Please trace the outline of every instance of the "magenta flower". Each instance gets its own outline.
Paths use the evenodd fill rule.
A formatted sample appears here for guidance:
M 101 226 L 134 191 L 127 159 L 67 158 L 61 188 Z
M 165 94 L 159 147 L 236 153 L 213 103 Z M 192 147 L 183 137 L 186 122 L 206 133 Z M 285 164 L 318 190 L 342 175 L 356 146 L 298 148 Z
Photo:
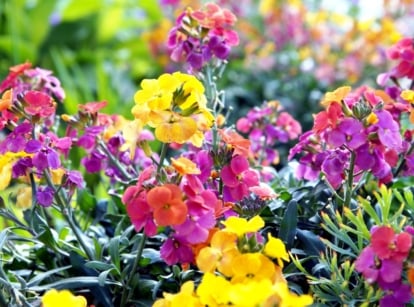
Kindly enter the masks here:
M 372 247 L 368 246 L 369 247 L 364 248 L 361 253 L 358 257 L 355 263 L 355 268 L 358 272 L 362 273 L 367 282 L 371 284 L 373 283 L 377 280 L 379 272 L 375 260 L 375 253 Z
M 184 223 L 174 227 L 177 233 L 180 237 L 185 238 L 185 241 L 191 244 L 195 244 L 205 242 L 207 239 L 209 234 L 209 230 L 215 226 L 216 222 L 213 209 L 205 214 L 199 216 L 197 215 L 189 215 Z
M 191 246 L 182 238 L 178 236 L 172 236 L 165 241 L 161 247 L 160 252 L 162 258 L 168 265 L 172 265 L 178 263 L 190 263 L 194 262 L 194 255 Z
M 224 166 L 221 172 L 221 176 L 224 186 L 224 201 L 238 201 L 242 199 L 249 194 L 249 187 L 259 185 L 259 180 L 258 175 L 256 171 L 250 169 L 248 160 L 243 156 L 237 155 L 232 158 L 229 165 Z

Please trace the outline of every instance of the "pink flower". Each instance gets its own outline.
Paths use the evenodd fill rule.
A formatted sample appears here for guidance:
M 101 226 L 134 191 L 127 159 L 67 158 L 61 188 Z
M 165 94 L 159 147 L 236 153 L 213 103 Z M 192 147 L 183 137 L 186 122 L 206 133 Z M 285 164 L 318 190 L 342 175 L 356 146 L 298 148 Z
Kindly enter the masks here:
M 223 181 L 224 187 L 224 201 L 238 201 L 249 194 L 249 188 L 253 186 L 257 186 L 259 184 L 259 180 L 258 175 L 256 171 L 250 169 L 248 160 L 243 156 L 237 155 L 232 158 L 230 165 L 224 166 L 221 172 L 221 177 Z
M 42 92 L 34 91 L 29 91 L 24 95 L 24 100 L 27 106 L 25 106 L 25 110 L 29 115 L 33 116 L 44 117 L 48 117 L 55 113 L 56 105 L 52 98 L 46 94 Z
M 194 255 L 191 246 L 182 238 L 178 236 L 174 236 L 168 238 L 161 247 L 160 252 L 162 258 L 168 265 L 172 265 L 178 263 L 190 263 L 194 262 Z
M 406 259 L 411 248 L 412 242 L 411 235 L 405 232 L 399 234 L 395 234 L 394 230 L 388 226 L 380 226 L 382 227 L 375 228 L 373 232 L 372 231 L 371 244 L 373 249 L 380 259 L 392 259 L 400 262 Z

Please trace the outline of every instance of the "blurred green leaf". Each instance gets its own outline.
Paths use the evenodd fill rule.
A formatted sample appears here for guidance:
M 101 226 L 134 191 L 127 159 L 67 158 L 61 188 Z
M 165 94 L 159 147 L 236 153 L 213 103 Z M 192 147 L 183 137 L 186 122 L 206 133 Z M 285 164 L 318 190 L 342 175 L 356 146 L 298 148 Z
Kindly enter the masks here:
M 41 282 L 47 278 L 57 273 L 65 271 L 73 267 L 70 265 L 62 267 L 61 267 L 41 273 L 37 273 L 34 278 L 33 278 L 27 283 L 27 287 L 31 287 L 36 286 Z
M 98 0 L 90 0 L 86 1 L 80 0 L 70 0 L 69 4 L 65 8 L 62 13 L 61 16 L 62 21 L 70 21 L 82 18 L 87 16 L 98 12 L 102 7 L 105 2 Z

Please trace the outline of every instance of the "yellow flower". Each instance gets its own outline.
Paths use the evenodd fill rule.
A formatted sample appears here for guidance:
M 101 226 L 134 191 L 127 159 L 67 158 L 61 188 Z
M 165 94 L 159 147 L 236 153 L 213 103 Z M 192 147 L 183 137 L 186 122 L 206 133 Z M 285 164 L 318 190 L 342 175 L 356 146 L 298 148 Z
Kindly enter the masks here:
M 230 290 L 232 286 L 231 283 L 222 276 L 211 274 L 213 273 L 205 273 L 202 279 L 200 284 L 197 289 L 197 293 L 203 306 L 226 306 L 229 302 L 229 298 Z M 186 306 L 185 304 L 181 306 Z
M 244 253 L 234 258 L 232 262 L 233 276 L 231 282 L 234 283 L 242 283 L 247 282 L 252 280 L 259 281 L 264 279 L 268 279 L 273 283 L 278 278 L 277 273 L 275 269 L 275 264 L 267 257 L 260 253 Z
M 188 159 L 184 157 L 180 157 L 177 159 L 171 158 L 172 164 L 172 165 L 177 172 L 181 175 L 192 174 L 200 174 L 201 172 L 200 170 L 195 163 Z
M 367 117 L 366 119 L 368 124 L 372 125 L 377 123 L 379 120 L 377 116 L 374 112 L 371 112 Z
M 272 237 L 270 233 L 268 235 L 268 240 L 264 248 L 264 254 L 272 258 L 276 258 L 279 266 L 283 268 L 283 263 L 282 259 L 286 261 L 289 261 L 289 256 L 286 250 L 285 245 L 282 240 Z
M 404 90 L 400 95 L 403 99 L 410 103 L 414 103 L 414 91 L 412 90 Z
M 181 144 L 190 142 L 195 146 L 200 147 L 204 138 L 203 133 L 211 128 L 214 118 L 210 111 L 206 106 L 207 102 L 204 92 L 204 88 L 201 82 L 191 75 L 176 72 L 172 74 L 163 74 L 157 79 L 146 79 L 141 82 L 141 89 L 135 94 L 134 99 L 136 104 L 131 111 L 135 118 L 140 119 L 143 125 L 148 125 L 155 129 L 155 135 L 158 140 L 165 143 L 171 143 L 173 142 Z
M 164 293 L 164 298 L 156 301 L 153 305 L 153 307 L 180 307 L 184 306 L 195 307 L 201 307 L 202 305 L 197 297 L 194 292 L 194 285 L 193 281 L 187 281 L 182 285 L 179 293 L 175 294 Z
M 273 286 L 271 281 L 267 279 L 265 279 L 258 281 L 253 281 L 253 280 L 242 283 L 232 284 L 232 286 L 229 290 L 229 299 L 233 306 L 244 306 L 248 307 L 253 306 L 268 306 L 264 303 L 266 303 L 270 297 L 274 294 Z
M 3 190 L 9 186 L 12 176 L 12 168 L 13 164 L 16 160 L 17 159 L 22 157 L 29 156 L 29 154 L 22 152 L 12 153 L 14 152 L 7 152 L 4 154 L 0 155 L 0 191 Z
M 22 186 L 24 187 L 20 187 L 17 191 L 16 203 L 16 207 L 23 209 L 26 209 L 31 207 L 32 203 L 32 190 L 31 186 Z
M 233 273 L 232 267 L 233 263 L 232 262 L 235 257 L 240 254 L 237 248 L 237 236 L 233 233 L 222 231 L 217 231 L 213 236 L 211 240 L 210 247 L 205 247 L 201 250 L 197 256 L 196 261 L 198 267 L 201 271 L 206 272 L 213 272 L 217 269 L 219 272 L 228 277 L 231 277 Z
M 82 296 L 74 296 L 70 291 L 66 290 L 57 291 L 56 289 L 51 289 L 44 294 L 42 298 L 42 307 L 86 307 L 87 303 L 86 299 Z
M 226 226 L 225 230 L 229 232 L 235 233 L 238 237 L 242 236 L 247 233 L 255 232 L 262 228 L 265 225 L 263 220 L 260 216 L 256 216 L 251 219 L 248 222 L 246 219 L 238 217 L 232 216 L 225 221 L 222 221 L 222 224 Z
M 349 86 L 344 86 L 337 88 L 335 91 L 326 93 L 323 100 L 321 101 L 321 105 L 325 107 L 328 107 L 332 102 L 336 102 L 341 103 L 341 102 L 348 94 L 351 90 L 351 87 Z
M 277 294 L 279 303 L 277 306 L 282 307 L 303 307 L 311 305 L 313 302 L 312 296 L 308 295 L 298 295 L 292 292 L 290 292 L 287 283 L 283 282 L 279 282 L 281 283 L 276 283 L 274 286 L 275 293 Z

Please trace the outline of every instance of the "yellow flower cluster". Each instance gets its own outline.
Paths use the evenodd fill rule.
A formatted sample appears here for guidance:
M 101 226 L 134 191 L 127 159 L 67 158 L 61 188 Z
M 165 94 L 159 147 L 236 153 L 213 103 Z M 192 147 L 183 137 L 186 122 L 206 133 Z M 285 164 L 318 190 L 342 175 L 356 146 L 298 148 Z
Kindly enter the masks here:
M 145 125 L 155 128 L 155 135 L 158 140 L 164 143 L 175 143 L 182 144 L 190 141 L 194 146 L 200 147 L 204 138 L 204 132 L 210 129 L 215 119 L 206 105 L 207 101 L 204 92 L 204 88 L 201 82 L 191 75 L 176 72 L 172 74 L 163 74 L 157 79 L 144 79 L 141 83 L 141 90 L 137 91 L 134 97 L 135 103 L 131 113 Z
M 258 232 L 264 225 L 264 220 L 257 216 L 248 221 L 242 218 L 232 217 L 223 222 L 225 228 L 216 232 L 212 237 L 210 245 L 202 249 L 198 255 L 196 260 L 198 268 L 204 273 L 200 285 L 195 289 L 193 281 L 189 281 L 183 284 L 179 293 L 175 294 L 164 293 L 164 298 L 156 301 L 154 307 L 185 306 L 275 306 L 284 307 L 293 306 L 298 307 L 311 305 L 313 301 L 312 297 L 308 295 L 298 295 L 290 291 L 282 273 L 283 260 L 288 261 L 289 259 L 285 246 L 282 241 L 269 235 L 266 243 L 262 243 Z

